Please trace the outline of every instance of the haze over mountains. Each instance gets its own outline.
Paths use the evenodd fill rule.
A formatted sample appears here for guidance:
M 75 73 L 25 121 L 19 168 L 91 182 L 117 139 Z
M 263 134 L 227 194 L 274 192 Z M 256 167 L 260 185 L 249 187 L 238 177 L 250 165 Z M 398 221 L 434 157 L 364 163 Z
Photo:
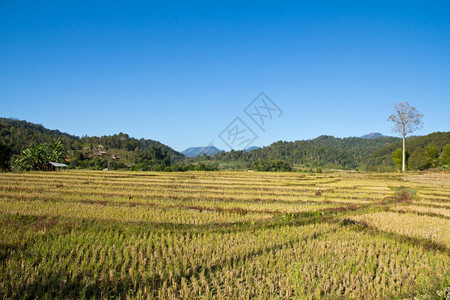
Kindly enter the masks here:
M 204 147 L 190 147 L 181 152 L 183 154 L 187 156 L 188 157 L 194 157 L 196 156 L 205 154 L 205 155 L 209 156 L 220 152 L 221 150 L 213 146 L 208 146 Z
M 204 155 L 210 156 L 221 152 L 226 150 L 221 150 L 217 148 L 214 146 L 207 146 L 205 147 L 190 147 L 181 152 L 183 154 L 187 156 L 188 157 L 197 157 L 195 156 L 206 154 Z M 252 146 L 244 150 L 247 152 L 252 151 L 257 149 L 260 148 L 256 146 Z
M 376 132 L 374 133 L 372 133 L 366 134 L 362 136 L 361 137 L 361 138 L 370 139 L 382 137 L 383 137 L 385 136 L 380 133 Z

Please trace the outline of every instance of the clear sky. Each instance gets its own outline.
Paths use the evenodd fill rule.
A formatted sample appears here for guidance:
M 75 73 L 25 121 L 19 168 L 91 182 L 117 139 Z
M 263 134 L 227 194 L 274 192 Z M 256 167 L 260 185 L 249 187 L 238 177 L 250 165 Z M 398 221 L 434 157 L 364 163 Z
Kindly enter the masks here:
M 159 140 L 177 150 L 214 143 L 218 148 L 228 149 L 218 136 L 237 116 L 259 137 L 252 144 L 262 146 L 280 140 L 310 139 L 325 134 L 339 137 L 358 136 L 374 131 L 393 136 L 391 125 L 386 120 L 396 101 L 407 101 L 424 114 L 424 127 L 415 134 L 422 135 L 437 131 L 450 131 L 450 1 L 185 1 L 181 2 L 167 1 L 12 1 L 2 0 L 0 6 L 0 116 L 22 119 L 76 135 L 106 135 L 123 132 L 135 137 Z M 283 112 L 266 121 L 264 132 L 243 111 L 263 90 Z

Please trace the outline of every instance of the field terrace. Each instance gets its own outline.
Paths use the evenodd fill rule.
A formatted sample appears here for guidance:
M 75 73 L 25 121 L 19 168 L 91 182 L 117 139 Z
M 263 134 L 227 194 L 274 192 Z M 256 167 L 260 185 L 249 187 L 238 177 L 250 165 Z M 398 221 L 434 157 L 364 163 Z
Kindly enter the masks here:
M 312 298 L 316 297 L 373 298 L 411 297 L 420 294 L 433 297 L 450 293 L 450 174 L 410 174 L 341 172 L 316 174 L 248 172 L 104 172 L 68 170 L 56 172 L 0 173 L 0 297 L 5 298 L 49 297 L 56 298 L 96 298 L 223 299 Z

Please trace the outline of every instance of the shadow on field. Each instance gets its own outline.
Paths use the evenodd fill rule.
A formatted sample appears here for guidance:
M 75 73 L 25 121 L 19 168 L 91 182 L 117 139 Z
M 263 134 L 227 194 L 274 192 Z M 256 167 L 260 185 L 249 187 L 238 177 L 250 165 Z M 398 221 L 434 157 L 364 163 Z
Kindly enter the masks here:
M 379 229 L 364 221 L 356 221 L 349 219 L 344 219 L 341 224 L 341 225 L 353 230 L 362 231 L 372 235 L 382 235 L 387 238 L 397 240 L 401 242 L 419 246 L 424 249 L 429 250 L 433 250 L 442 252 L 446 253 L 450 256 L 450 249 L 444 245 L 423 237 L 419 238 L 406 236 L 398 233 L 384 231 Z
M 0 263 L 3 263 L 8 257 L 11 253 L 22 250 L 22 247 L 17 246 L 19 245 L 14 245 L 2 243 L 0 243 Z
M 256 248 L 249 252 L 221 258 L 217 263 L 210 265 L 206 257 L 201 264 L 181 267 L 179 274 L 174 275 L 170 278 L 166 273 L 163 278 L 156 274 L 151 274 L 147 277 L 132 278 L 126 273 L 121 279 L 115 278 L 110 279 L 106 274 L 99 274 L 94 281 L 95 265 L 84 271 L 74 278 L 70 270 L 55 265 L 49 275 L 37 276 L 33 282 L 15 290 L 6 283 L 6 289 L 0 292 L 0 298 L 22 298 L 26 299 L 57 298 L 118 298 L 135 297 L 135 291 L 147 288 L 147 292 L 156 297 L 165 284 L 171 286 L 174 282 L 179 285 L 184 279 L 189 282 L 193 278 L 205 278 L 212 292 L 215 293 L 215 286 L 211 281 L 211 275 L 224 269 L 247 264 L 257 257 L 286 248 L 290 248 L 300 241 L 317 239 L 327 235 L 327 232 L 319 233 L 315 232 L 301 237 L 295 237 L 273 245 Z M 74 230 L 89 231 L 115 231 L 124 234 L 134 233 L 141 234 L 151 231 L 190 233 L 208 232 L 215 233 L 246 231 L 254 231 L 285 226 L 302 226 L 310 224 L 329 223 L 339 223 L 350 230 L 357 230 L 366 232 L 372 235 L 380 235 L 410 244 L 418 245 L 424 248 L 440 251 L 450 254 L 450 250 L 446 247 L 430 240 L 411 238 L 398 234 L 381 231 L 366 223 L 352 220 L 335 218 L 335 212 L 328 211 L 281 215 L 271 220 L 252 223 L 236 223 L 223 225 L 215 223 L 198 225 L 184 224 L 135 222 L 131 223 L 124 229 L 122 224 L 115 221 L 84 221 L 72 225 Z M 13 246 L 0 244 L 0 258 L 5 260 L 9 252 L 26 251 Z M 338 211 L 352 213 L 360 208 L 357 207 L 346 207 Z M 36 224 L 41 224 L 44 220 L 46 225 L 49 220 L 41 219 Z M 61 234 L 63 231 L 57 230 L 55 234 Z M 181 295 L 173 295 L 175 299 Z M 54 228 L 63 224 L 58 224 Z
M 71 273 L 67 270 L 58 270 L 56 265 L 53 273 L 49 276 L 37 277 L 36 281 L 24 286 L 18 290 L 13 290 L 10 288 L 5 291 L 0 291 L 0 298 L 19 298 L 23 299 L 64 298 L 125 298 L 128 296 L 134 297 L 137 290 L 148 288 L 155 298 L 158 296 L 158 292 L 165 284 L 172 285 L 175 281 L 178 285 L 182 282 L 183 278 L 189 281 L 193 278 L 200 279 L 201 275 L 207 280 L 213 293 L 215 292 L 215 286 L 209 281 L 212 273 L 219 272 L 224 268 L 246 263 L 254 258 L 269 252 L 274 252 L 281 249 L 291 247 L 301 240 L 309 240 L 319 238 L 323 233 L 316 232 L 300 238 L 296 238 L 270 246 L 262 247 L 246 253 L 229 257 L 225 257 L 215 264 L 208 266 L 205 264 L 194 266 L 188 266 L 187 269 L 181 269 L 179 275 L 175 275 L 170 278 L 163 279 L 158 275 L 147 278 L 140 278 L 135 282 L 127 276 L 121 280 L 98 279 L 97 281 L 92 280 L 94 271 L 92 270 L 86 270 L 75 278 L 71 278 Z M 173 295 L 177 299 L 180 295 Z

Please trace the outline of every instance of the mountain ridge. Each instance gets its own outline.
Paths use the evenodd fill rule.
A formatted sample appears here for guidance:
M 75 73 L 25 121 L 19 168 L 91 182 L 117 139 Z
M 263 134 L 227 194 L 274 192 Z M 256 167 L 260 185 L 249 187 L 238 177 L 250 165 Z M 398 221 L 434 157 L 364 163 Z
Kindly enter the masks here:
M 209 146 L 201 147 L 203 146 L 200 146 L 196 147 L 190 147 L 180 152 L 183 154 L 188 157 L 195 157 L 199 155 L 203 155 L 204 154 L 208 156 L 221 152 L 221 150 L 220 150 L 214 146 Z
M 385 137 L 384 135 L 378 132 L 373 132 L 375 133 L 364 134 L 366 135 L 360 136 L 360 138 L 369 139 L 377 138 L 381 137 Z
M 382 136 L 376 136 L 380 133 L 373 133 L 359 137 L 338 138 L 327 135 L 322 135 L 316 138 L 308 140 L 284 141 L 277 141 L 268 146 L 260 147 L 254 146 L 244 150 L 223 151 L 213 146 L 199 147 L 191 147 L 181 152 L 176 151 L 170 147 L 154 140 L 146 139 L 137 139 L 123 133 L 106 136 L 80 137 L 56 130 L 47 129 L 43 125 L 9 118 L 0 118 L 0 143 L 9 147 L 15 156 L 33 144 L 46 143 L 59 140 L 70 150 L 69 158 L 80 163 L 71 165 L 76 168 L 94 168 L 101 169 L 108 161 L 115 160 L 120 168 L 129 167 L 142 161 L 171 161 L 183 164 L 188 163 L 201 163 L 206 160 L 215 161 L 224 165 L 233 165 L 245 168 L 258 161 L 267 161 L 284 160 L 294 165 L 304 167 L 356 169 L 383 171 L 395 170 L 392 159 L 392 152 L 401 146 L 401 139 L 396 137 Z M 413 136 L 407 138 L 407 150 L 412 153 L 416 148 L 423 148 L 430 144 L 436 145 L 441 152 L 445 145 L 450 143 L 450 132 L 436 132 L 423 136 Z M 199 155 L 203 153 L 208 156 Z
M 123 149 L 129 151 L 141 151 L 146 149 L 153 145 L 160 147 L 164 150 L 169 152 L 174 158 L 184 158 L 183 154 L 164 144 L 158 141 L 149 139 L 137 139 L 121 132 L 110 136 L 86 136 L 80 137 L 67 133 L 52 129 L 48 129 L 42 125 L 12 118 L 4 118 L 0 117 L 0 135 L 2 143 L 10 147 L 14 154 L 18 154 L 32 144 L 47 143 L 53 140 L 61 140 L 67 147 L 71 148 L 80 149 L 84 147 L 96 148 L 100 145 L 106 147 L 117 149 Z

